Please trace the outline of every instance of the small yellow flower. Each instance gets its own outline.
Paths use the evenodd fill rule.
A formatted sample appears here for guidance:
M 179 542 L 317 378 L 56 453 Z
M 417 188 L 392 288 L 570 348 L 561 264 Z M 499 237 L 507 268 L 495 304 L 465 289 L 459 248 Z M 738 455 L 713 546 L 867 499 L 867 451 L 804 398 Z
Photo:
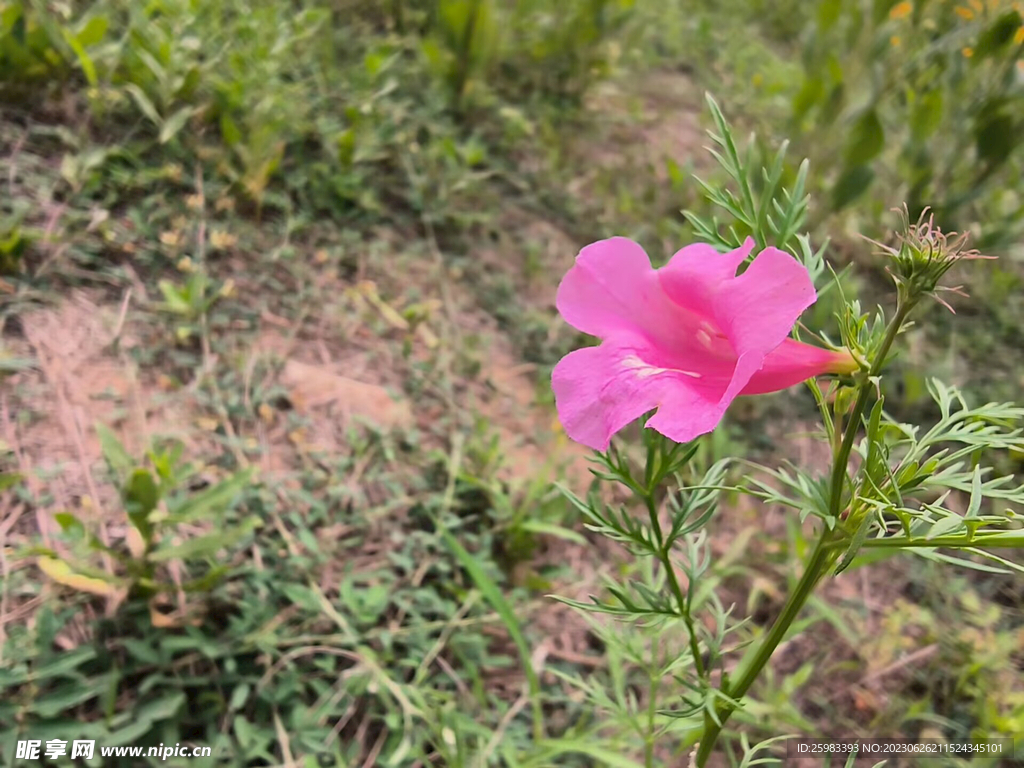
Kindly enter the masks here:
M 265 423 L 270 424 L 274 422 L 274 410 L 268 403 L 261 403 L 258 408 L 258 412 L 260 417 Z
M 963 20 L 972 20 L 974 17 L 974 13 L 971 9 L 961 6 L 957 6 L 954 10 L 956 14 L 960 16 Z
M 893 35 L 890 39 L 890 43 L 892 47 L 899 47 L 901 43 L 901 40 L 899 36 Z
M 1014 44 L 1019 45 L 1024 45 L 1024 25 L 1021 25 L 1016 32 L 1013 39 Z
M 161 233 L 159 237 L 161 243 L 170 247 L 175 247 L 180 243 L 181 239 L 180 232 L 173 230 L 169 230 Z
M 901 2 L 892 7 L 889 14 L 890 18 L 894 20 L 902 19 L 910 15 L 913 10 L 913 4 L 906 0 Z
M 233 234 L 220 230 L 213 230 L 210 235 L 210 244 L 214 250 L 225 250 L 234 247 L 237 243 L 237 237 Z
M 202 208 L 204 204 L 204 197 L 200 194 L 193 194 L 187 196 L 185 200 L 187 207 L 193 210 L 198 210 Z
M 191 257 L 185 256 L 177 262 L 176 266 L 180 271 L 188 273 L 194 271 L 194 266 Z
M 962 55 L 966 58 L 972 57 L 974 53 L 973 48 L 969 47 L 964 47 L 961 51 Z

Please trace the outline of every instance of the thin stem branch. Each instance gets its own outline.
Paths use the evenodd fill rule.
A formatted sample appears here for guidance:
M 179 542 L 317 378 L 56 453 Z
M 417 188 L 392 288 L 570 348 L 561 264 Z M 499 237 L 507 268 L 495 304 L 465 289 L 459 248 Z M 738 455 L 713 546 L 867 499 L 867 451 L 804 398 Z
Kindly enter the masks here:
M 670 548 L 665 545 L 653 491 L 644 494 L 652 528 L 655 538 L 658 559 L 665 571 L 669 586 L 678 604 L 679 611 L 687 628 L 689 636 L 689 646 L 698 675 L 702 681 L 705 677 L 705 669 L 702 656 L 700 652 L 695 627 L 690 611 L 690 606 L 681 588 L 671 560 Z
M 786 634 L 815 587 L 835 560 L 833 537 L 837 534 L 826 527 L 822 532 L 800 580 L 786 601 L 780 614 L 762 640 L 748 663 L 740 669 L 737 676 L 723 691 L 733 702 L 741 699 L 759 675 Z M 871 379 L 879 374 L 895 340 L 914 303 L 910 300 L 901 300 L 869 370 L 859 381 L 857 398 L 848 418 L 842 441 L 835 452 L 830 484 L 829 514 L 834 520 L 839 518 L 844 492 L 848 478 L 849 459 L 873 386 Z M 703 768 L 715 745 L 725 723 L 731 715 L 734 707 L 721 704 L 717 710 L 718 720 L 705 713 L 705 727 L 696 758 L 697 768 Z
M 930 538 L 919 538 L 895 537 L 865 540 L 861 546 L 866 548 L 870 547 L 877 548 L 976 548 L 980 547 L 995 548 L 1024 548 L 1024 534 L 1012 535 L 1003 535 L 974 537 L 955 535 Z M 842 548 L 847 542 L 837 541 L 829 544 L 829 548 Z
M 645 768 L 654 768 L 654 749 L 657 732 L 656 722 L 657 708 L 657 696 L 660 683 L 660 675 L 652 673 L 648 693 L 649 699 L 647 713 L 647 732 L 645 736 Z M 652 663 L 656 666 L 660 651 L 660 641 L 654 640 Z
M 724 693 L 734 700 L 739 700 L 747 691 L 759 675 L 782 640 L 831 561 L 831 555 L 827 546 L 830 532 L 825 528 L 797 586 L 789 596 L 780 614 L 760 643 L 755 654 Z M 722 729 L 733 710 L 728 707 L 719 707 L 717 723 L 709 713 L 705 713 L 705 729 L 699 745 L 696 764 L 699 768 L 703 768 L 715 745 Z

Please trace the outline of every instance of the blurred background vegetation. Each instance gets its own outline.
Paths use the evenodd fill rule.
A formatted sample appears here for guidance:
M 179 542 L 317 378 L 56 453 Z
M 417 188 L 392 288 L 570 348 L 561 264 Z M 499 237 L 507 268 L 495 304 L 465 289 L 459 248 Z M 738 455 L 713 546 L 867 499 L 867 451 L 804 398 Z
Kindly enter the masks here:
M 712 91 L 735 127 L 752 133 L 749 162 L 769 165 L 786 139 L 781 182 L 792 189 L 806 156 L 811 230 L 851 293 L 868 303 L 884 300 L 889 282 L 862 235 L 881 240 L 904 201 L 913 216 L 930 205 L 943 229 L 971 230 L 976 247 L 1000 258 L 959 272 L 970 296 L 924 313 L 897 365 L 899 417 L 930 419 L 925 374 L 961 385 L 976 402 L 1019 397 L 1024 374 L 1021 286 L 1024 228 L 1024 5 L 1004 0 L 704 0 L 0 0 L 0 757 L 10 764 L 18 738 L 96 739 L 100 745 L 193 743 L 214 748 L 210 765 L 465 766 L 634 765 L 642 636 L 591 624 L 545 595 L 585 598 L 629 558 L 591 539 L 551 484 L 587 489 L 587 462 L 555 426 L 547 376 L 558 357 L 584 340 L 555 317 L 553 291 L 581 245 L 612 233 L 635 237 L 660 261 L 694 238 L 693 218 L 714 214 L 693 174 L 714 185 L 729 184 L 705 150 L 703 92 Z M 843 574 L 806 613 L 806 634 L 788 643 L 736 722 L 757 739 L 778 735 L 1009 735 L 1024 732 L 1024 587 L 1005 573 L 962 572 L 909 556 Z M 807 546 L 799 520 L 732 500 L 716 519 L 712 579 L 760 628 L 772 618 Z M 725 425 L 701 445 L 700 463 L 741 454 L 814 463 L 813 404 L 796 392 L 737 404 Z M 689 722 L 667 722 L 659 759 L 681 765 L 694 736 Z M 830 328 L 828 295 L 803 318 L 809 328 Z M 531 729 L 530 711 L 541 711 L 544 734 Z

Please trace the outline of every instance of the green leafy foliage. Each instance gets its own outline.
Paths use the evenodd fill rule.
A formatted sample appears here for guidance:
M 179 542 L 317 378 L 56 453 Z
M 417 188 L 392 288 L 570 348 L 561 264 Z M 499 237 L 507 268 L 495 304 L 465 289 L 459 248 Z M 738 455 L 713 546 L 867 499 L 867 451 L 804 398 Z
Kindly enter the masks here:
M 695 760 L 694 743 L 718 727 L 734 765 L 770 764 L 784 751 L 779 732 L 917 729 L 927 719 L 958 735 L 1020 732 L 1023 716 L 1011 669 L 1020 643 L 1007 573 L 1019 570 L 1017 407 L 987 404 L 918 372 L 921 335 L 945 352 L 949 325 L 930 316 L 888 345 L 896 313 L 874 308 L 873 262 L 839 224 L 860 225 L 909 190 L 993 239 L 1012 240 L 1020 219 L 1016 10 L 974 17 L 968 34 L 929 3 L 892 19 L 896 3 L 731 2 L 688 6 L 643 0 L 300 0 L 8 2 L 0 7 L 0 148 L 7 164 L 0 185 L 0 376 L 0 527 L 4 532 L 0 722 L 17 724 L 17 737 L 96 738 L 101 744 L 204 743 L 221 765 L 637 766 Z M 802 322 L 879 366 L 907 345 L 898 375 L 840 377 L 813 391 L 826 444 L 835 454 L 853 424 L 855 461 L 841 484 L 802 464 L 755 468 L 737 457 L 786 445 L 775 429 L 813 413 L 809 400 L 757 398 L 737 403 L 724 427 L 692 446 L 619 443 L 600 459 L 589 494 L 547 454 L 545 423 L 515 427 L 516 448 L 482 427 L 512 372 L 547 407 L 550 364 L 580 340 L 553 321 L 550 290 L 580 244 L 604 234 L 630 234 L 650 246 L 700 239 L 727 250 L 746 238 L 788 249 L 810 270 L 823 300 Z M 118 397 L 119 378 L 103 393 L 68 391 L 74 408 L 98 409 L 119 426 L 168 419 L 191 440 L 134 458 L 107 429 L 97 428 L 113 487 L 65 489 L 67 465 L 33 468 L 32 429 L 53 416 L 30 389 L 55 369 L 35 315 L 82 291 L 103 305 L 103 361 L 124 369 L 147 403 Z M 368 376 L 413 399 L 421 433 L 341 427 L 348 397 L 322 418 L 275 377 L 294 358 L 335 360 L 342 378 Z M 798 587 L 803 557 L 823 576 L 875 564 L 907 547 L 917 556 L 884 587 L 950 597 L 929 619 L 899 598 L 889 613 L 814 594 L 785 606 L 782 585 Z M 979 311 L 991 309 L 1009 340 L 1017 334 L 1016 268 L 1005 259 L 980 300 L 955 320 L 986 330 L 969 345 L 989 363 L 1015 370 L 1009 344 Z M 904 664 L 935 644 L 938 659 L 905 687 L 895 674 L 876 717 L 821 693 L 857 689 L 861 671 Z M 758 137 L 739 142 L 716 102 L 708 101 L 716 168 L 703 165 L 689 129 L 712 82 L 735 126 L 756 126 Z M 565 602 L 584 618 L 545 597 L 578 584 L 577 562 L 594 582 Z M 766 641 L 794 640 L 780 665 L 755 652 Z M 915 387 L 931 433 L 902 410 Z M 807 204 L 812 191 L 845 213 L 829 220 Z M 829 284 L 826 259 L 855 266 Z M 805 536 L 812 526 L 828 538 L 818 554 Z M 509 368 L 504 340 L 530 365 Z M 57 530 L 34 530 L 56 507 Z
M 132 529 L 121 546 L 111 546 L 91 531 L 86 522 L 70 512 L 59 513 L 57 519 L 71 546 L 72 555 L 65 557 L 53 551 L 40 552 L 39 566 L 46 574 L 59 583 L 88 593 L 110 596 L 122 588 L 130 601 L 173 591 L 179 587 L 158 574 L 159 564 L 177 560 L 186 564 L 205 562 L 205 569 L 181 586 L 183 590 L 209 592 L 226 574 L 226 570 L 215 563 L 215 555 L 240 540 L 258 525 L 258 520 L 249 517 L 233 529 L 227 529 L 177 542 L 176 526 L 195 520 L 222 515 L 250 481 L 251 473 L 243 472 L 214 485 L 195 496 L 181 495 L 179 488 L 195 469 L 180 464 L 182 445 L 148 454 L 152 468 L 136 467 L 122 445 L 108 429 L 99 425 L 97 430 L 107 461 L 116 479 L 122 483 L 121 496 L 125 516 Z M 97 553 L 111 557 L 118 565 L 117 569 L 105 571 L 92 563 Z M 168 511 L 161 515 L 161 506 Z
M 794 127 L 810 132 L 808 144 L 823 158 L 842 154 L 831 194 L 834 208 L 845 208 L 866 193 L 873 183 L 883 185 L 887 196 L 903 196 L 915 213 L 929 205 L 953 228 L 965 228 L 984 212 L 988 245 L 1012 241 L 1019 232 L 1020 210 L 998 205 L 1007 186 L 1020 177 L 1020 126 L 1015 122 L 1023 95 L 1020 76 L 1022 17 L 1018 8 L 1009 3 L 961 4 L 875 4 L 877 12 L 866 16 L 856 2 L 819 1 L 817 16 L 804 15 L 803 82 L 792 101 Z
M 193 268 L 184 283 L 178 286 L 167 280 L 159 280 L 158 287 L 164 299 L 160 309 L 178 318 L 180 324 L 175 327 L 175 336 L 180 341 L 186 341 L 193 337 L 201 334 L 208 312 L 230 287 L 230 283 L 222 283 L 219 287 L 212 284 L 208 274 L 201 268 Z
M 982 463 L 993 451 L 1024 452 L 1024 410 L 1008 403 L 971 408 L 957 390 L 934 381 L 929 386 L 942 418 L 926 432 L 887 416 L 882 395 L 886 365 L 912 310 L 936 289 L 937 280 L 960 261 L 963 242 L 942 235 L 930 225 L 921 231 L 905 219 L 902 241 L 923 251 L 888 251 L 898 287 L 896 309 L 888 319 L 880 308 L 872 318 L 844 296 L 837 319 L 844 346 L 852 353 L 860 370 L 831 382 L 826 393 L 811 383 L 833 459 L 826 475 L 795 465 L 780 469 L 756 468 L 766 479 L 750 474 L 737 489 L 768 503 L 799 512 L 799 521 L 817 519 L 817 542 L 773 624 L 753 641 L 739 664 L 731 670 L 724 664 L 729 652 L 724 640 L 743 631 L 714 593 L 718 583 L 706 542 L 726 464 L 713 464 L 696 484 L 688 484 L 678 472 L 697 452 L 696 446 L 678 446 L 645 428 L 646 459 L 641 480 L 619 447 L 599 456 L 602 467 L 594 476 L 629 488 L 636 505 L 611 505 L 594 492 L 585 500 L 565 491 L 592 531 L 624 546 L 635 558 L 658 564 L 641 568 L 645 579 L 606 580 L 610 600 L 565 601 L 580 611 L 611 616 L 645 627 L 678 621 L 689 639 L 688 648 L 675 650 L 676 659 L 684 659 L 676 679 L 688 690 L 677 707 L 660 712 L 701 730 L 695 765 L 706 766 L 719 736 L 786 636 L 805 626 L 796 620 L 821 582 L 852 567 L 861 553 L 877 547 L 909 551 L 927 558 L 991 573 L 1024 572 L 1024 566 L 991 550 L 1024 548 L 1016 508 L 1024 504 L 1024 487 Z M 718 133 L 711 136 L 723 153 L 712 151 L 741 194 L 703 185 L 710 202 L 727 211 L 763 244 L 768 224 L 778 233 L 771 220 L 760 215 L 774 199 L 779 170 L 761 171 L 768 192 L 758 205 L 752 181 L 760 164 L 741 158 L 729 127 L 713 100 L 709 100 Z M 810 661 L 773 688 L 775 698 L 755 707 L 806 731 L 813 727 L 787 704 L 815 670 Z M 870 161 L 884 146 L 883 130 L 874 111 L 860 117 L 848 158 L 854 162 Z M 667 736 L 652 713 L 638 733 L 647 743 L 646 765 L 653 765 L 653 742 Z M 718 224 L 697 219 L 697 226 L 712 243 L 737 246 L 740 237 L 731 229 L 733 241 L 721 241 Z M 647 685 L 647 699 L 654 703 L 667 668 L 654 664 Z M 935 281 L 908 281 L 900 268 L 938 269 Z M 807 200 L 787 200 L 801 223 Z M 598 692 L 595 704 L 611 710 L 611 699 Z M 954 493 L 967 496 L 962 509 L 952 502 Z M 648 523 L 635 513 L 637 507 L 646 507 Z M 745 762 L 753 752 L 743 740 Z M 860 454 L 851 476 L 850 457 Z M 676 543 L 686 554 L 672 556 Z M 676 575 L 677 568 L 685 577 L 685 589 Z M 783 166 L 781 150 L 773 169 Z
M 792 190 L 782 185 L 787 169 L 785 161 L 788 142 L 782 142 L 769 167 L 764 167 L 756 152 L 754 136 L 749 139 L 745 155 L 741 156 L 730 127 L 714 99 L 708 94 L 707 101 L 715 126 L 715 132 L 708 135 L 721 150 L 710 149 L 716 161 L 739 188 L 739 195 L 726 188 L 713 187 L 697 179 L 710 203 L 729 214 L 731 221 L 727 237 L 721 234 L 719 221 L 713 216 L 710 221 L 690 211 L 684 211 L 700 239 L 723 248 L 738 248 L 747 236 L 754 237 L 758 252 L 769 244 L 791 250 L 807 268 L 816 283 L 822 275 L 825 267 L 824 256 L 827 242 L 816 252 L 811 249 L 808 236 L 799 233 L 806 220 L 809 197 L 804 191 L 809 166 L 807 159 L 802 162 L 792 183 Z

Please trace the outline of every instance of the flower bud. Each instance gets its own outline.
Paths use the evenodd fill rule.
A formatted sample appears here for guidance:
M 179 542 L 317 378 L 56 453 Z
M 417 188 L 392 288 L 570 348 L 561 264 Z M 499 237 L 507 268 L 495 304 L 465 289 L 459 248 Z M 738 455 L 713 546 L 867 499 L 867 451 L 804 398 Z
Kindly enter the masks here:
M 916 223 L 911 225 L 907 208 L 905 204 L 899 212 L 902 222 L 902 231 L 896 234 L 896 246 L 887 246 L 874 242 L 891 261 L 887 269 L 893 277 L 904 297 L 914 302 L 926 295 L 932 296 L 949 308 L 947 304 L 936 296 L 936 291 L 958 291 L 960 288 L 944 288 L 937 285 L 947 271 L 960 261 L 968 259 L 993 258 L 983 256 L 976 250 L 967 248 L 968 233 L 944 232 L 934 224 L 934 216 L 926 207 Z

